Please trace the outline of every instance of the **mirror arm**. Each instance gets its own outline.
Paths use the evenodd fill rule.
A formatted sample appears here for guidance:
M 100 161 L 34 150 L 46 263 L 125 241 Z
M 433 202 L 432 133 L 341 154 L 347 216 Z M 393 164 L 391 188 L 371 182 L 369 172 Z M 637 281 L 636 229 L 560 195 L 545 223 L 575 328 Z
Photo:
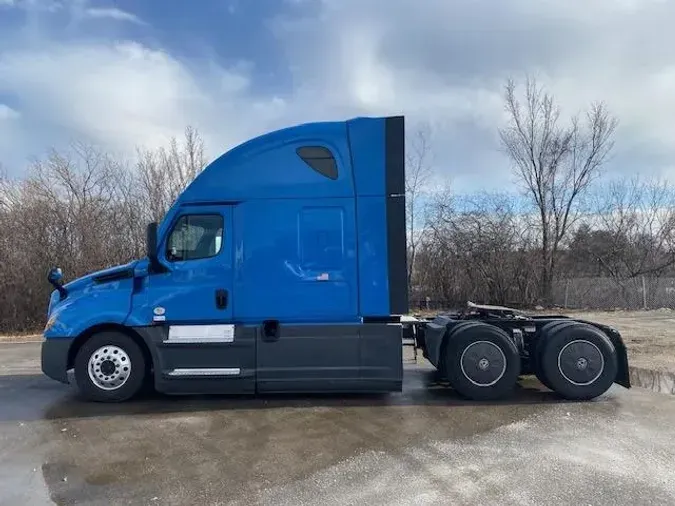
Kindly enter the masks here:
M 158 273 L 167 272 L 168 270 L 158 259 L 155 255 L 154 257 L 149 258 L 149 261 L 148 272 L 152 274 L 153 273 Z
M 52 280 L 49 280 L 50 284 L 59 292 L 60 300 L 64 300 L 67 297 L 68 293 L 65 287 L 56 281 Z
M 149 260 L 149 264 L 148 269 L 149 273 L 157 273 L 168 272 L 168 269 L 159 261 L 157 253 L 157 224 L 153 222 L 148 225 L 147 230 L 146 244 L 147 248 L 147 256 Z

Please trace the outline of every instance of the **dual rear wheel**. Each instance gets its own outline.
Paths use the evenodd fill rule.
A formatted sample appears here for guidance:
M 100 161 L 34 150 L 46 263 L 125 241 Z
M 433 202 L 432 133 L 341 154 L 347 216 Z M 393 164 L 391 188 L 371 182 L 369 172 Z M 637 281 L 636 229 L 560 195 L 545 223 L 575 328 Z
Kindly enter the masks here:
M 550 323 L 543 327 L 534 351 L 535 358 L 534 362 L 535 374 L 543 385 L 567 399 L 576 400 L 589 400 L 599 396 L 609 389 L 617 376 L 618 364 L 616 349 L 607 335 L 592 325 L 575 321 L 559 321 Z
M 508 396 L 514 388 L 520 374 L 521 364 L 518 350 L 505 331 L 494 326 L 479 322 L 463 322 L 454 327 L 447 337 L 444 366 L 445 374 L 453 388 L 464 397 L 476 400 L 494 400 Z
M 544 385 L 566 399 L 587 400 L 597 397 L 609 389 L 616 377 L 618 365 L 615 349 L 608 337 L 598 329 L 586 323 L 564 320 L 552 322 L 543 327 L 532 358 L 536 375 Z M 444 358 L 444 372 L 452 387 L 462 396 L 474 400 L 494 400 L 506 397 L 514 390 L 521 371 L 521 360 L 519 351 L 514 342 L 503 329 L 481 322 L 463 322 L 454 327 L 447 337 Z

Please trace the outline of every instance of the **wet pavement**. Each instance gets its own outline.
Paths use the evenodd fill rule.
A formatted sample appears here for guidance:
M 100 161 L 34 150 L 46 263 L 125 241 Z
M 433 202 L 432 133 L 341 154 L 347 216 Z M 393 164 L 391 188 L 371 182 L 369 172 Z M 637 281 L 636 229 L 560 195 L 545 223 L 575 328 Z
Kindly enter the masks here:
M 81 504 L 388 504 L 642 504 L 675 504 L 675 397 L 616 387 L 597 401 L 581 403 L 564 402 L 532 381 L 525 381 L 514 399 L 498 403 L 463 402 L 449 388 L 433 385 L 430 367 L 407 362 L 404 393 L 381 396 L 281 396 L 258 398 L 147 396 L 131 403 L 111 405 L 87 403 L 77 399 L 73 388 L 48 379 L 39 372 L 39 344 L 3 344 L 0 353 L 0 505 Z

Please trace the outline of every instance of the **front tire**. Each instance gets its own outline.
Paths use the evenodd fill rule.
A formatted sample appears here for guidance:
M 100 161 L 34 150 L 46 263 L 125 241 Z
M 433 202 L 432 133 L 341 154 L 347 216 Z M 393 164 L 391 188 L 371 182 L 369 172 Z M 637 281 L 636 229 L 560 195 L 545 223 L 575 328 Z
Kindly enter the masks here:
M 75 379 L 81 395 L 88 400 L 100 402 L 120 402 L 128 400 L 135 396 L 143 386 L 146 375 L 146 362 L 143 353 L 138 344 L 131 338 L 125 334 L 118 332 L 108 331 L 96 334 L 87 340 L 78 351 L 75 361 Z
M 514 343 L 503 330 L 488 324 L 478 323 L 458 330 L 450 335 L 446 350 L 445 365 L 446 375 L 452 387 L 463 397 L 473 400 L 494 400 L 507 397 L 514 389 L 520 374 L 520 356 Z

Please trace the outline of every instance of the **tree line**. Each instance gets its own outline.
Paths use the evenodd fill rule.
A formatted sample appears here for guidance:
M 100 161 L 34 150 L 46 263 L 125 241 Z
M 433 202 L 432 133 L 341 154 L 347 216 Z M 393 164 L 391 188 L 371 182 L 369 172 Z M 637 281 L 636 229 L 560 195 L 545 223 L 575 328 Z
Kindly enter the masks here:
M 602 103 L 591 104 L 585 112 L 564 120 L 554 98 L 532 79 L 526 80 L 522 93 L 512 80 L 504 86 L 504 105 L 508 120 L 499 130 L 501 146 L 518 185 L 515 191 L 458 195 L 452 188 L 432 184 L 432 176 L 441 174 L 434 157 L 434 130 L 425 124 L 408 130 L 406 157 L 408 276 L 412 305 L 428 298 L 448 304 L 461 304 L 468 300 L 497 304 L 550 305 L 553 282 L 561 277 L 607 277 L 621 283 L 640 276 L 675 275 L 675 193 L 666 180 L 605 178 L 602 171 L 611 156 L 617 122 Z M 0 174 L 0 332 L 39 330 L 44 324 L 46 305 L 51 288 L 46 282 L 46 273 L 54 264 L 62 267 L 69 279 L 145 255 L 145 224 L 160 220 L 178 194 L 207 164 L 203 140 L 196 130 L 188 127 L 181 139 L 171 139 L 167 146 L 156 149 L 138 148 L 134 162 L 127 163 L 88 143 L 73 143 L 68 150 L 53 150 L 31 164 L 22 178 L 13 180 Z
M 428 186 L 432 168 L 433 143 L 428 127 L 423 127 L 410 136 L 408 151 L 408 204 L 409 278 L 413 305 L 422 306 L 427 298 L 449 305 L 463 304 L 467 300 L 525 307 L 553 305 L 553 282 L 567 278 L 601 278 L 610 280 L 618 294 L 642 275 L 652 278 L 675 275 L 675 189 L 665 178 L 613 177 L 606 170 L 614 145 L 614 136 L 618 123 L 602 102 L 591 104 L 587 110 L 564 120 L 555 98 L 533 79 L 528 78 L 520 95 L 514 81 L 508 80 L 504 89 L 504 107 L 509 121 L 499 129 L 501 147 L 511 167 L 518 191 L 487 193 L 459 196 L 448 190 Z
M 52 150 L 42 159 L 34 161 L 23 178 L 16 180 L 0 175 L 0 324 L 0 331 L 29 331 L 39 329 L 44 325 L 47 300 L 52 289 L 46 282 L 46 274 L 51 267 L 59 265 L 69 279 L 100 269 L 141 257 L 145 254 L 145 229 L 147 222 L 160 220 L 178 194 L 207 164 L 203 140 L 195 128 L 187 127 L 182 139 L 171 138 L 167 146 L 152 150 L 139 147 L 134 165 L 126 164 L 91 144 L 74 142 L 67 151 Z

